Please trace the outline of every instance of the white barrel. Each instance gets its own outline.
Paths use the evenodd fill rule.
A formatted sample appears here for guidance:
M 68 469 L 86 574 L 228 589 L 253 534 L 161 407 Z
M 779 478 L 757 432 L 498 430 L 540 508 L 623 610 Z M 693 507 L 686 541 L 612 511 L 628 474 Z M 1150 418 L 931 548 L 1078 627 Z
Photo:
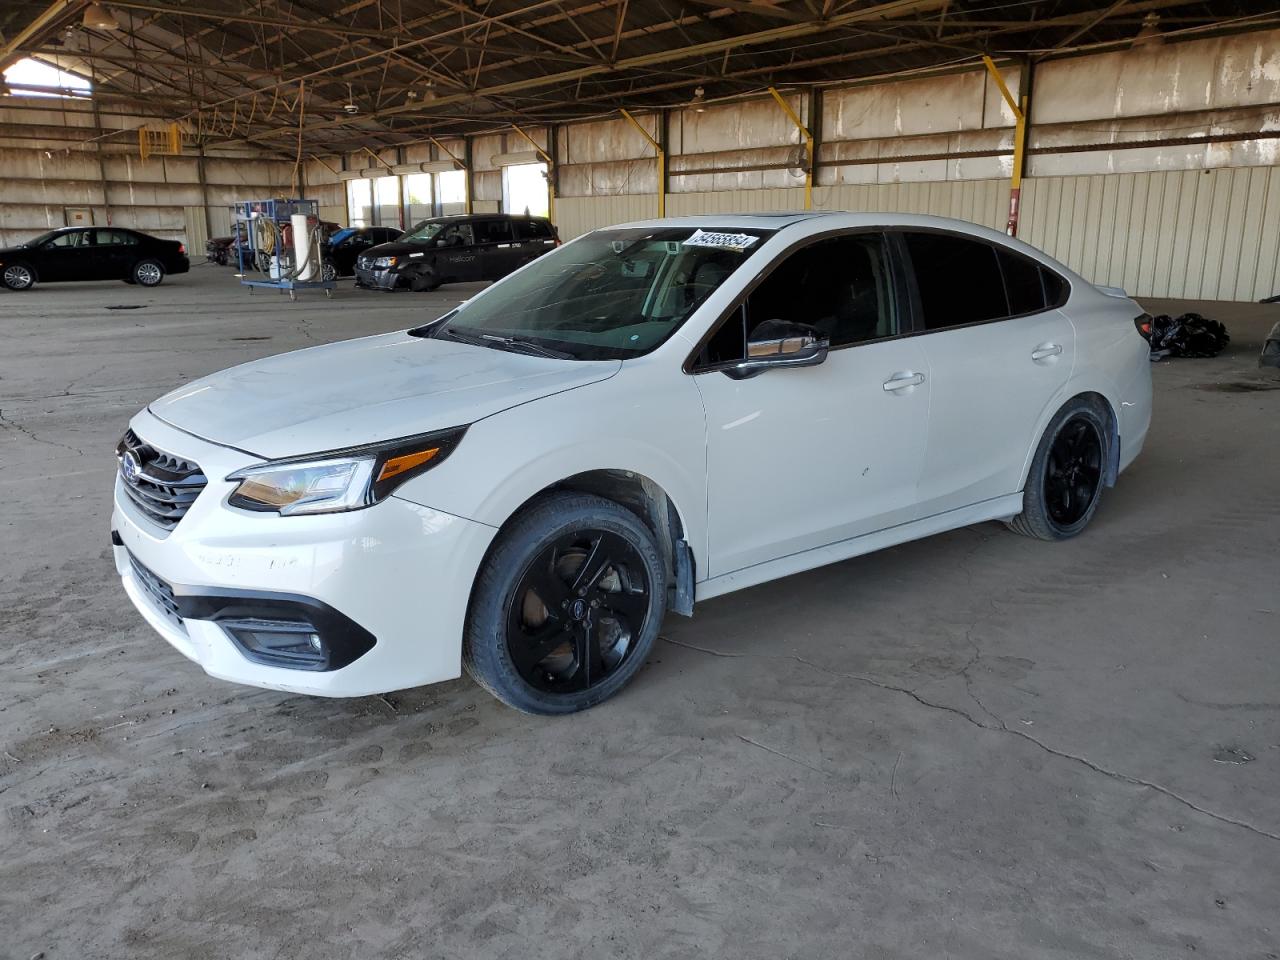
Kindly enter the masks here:
M 319 272 L 318 265 L 313 259 L 311 235 L 308 223 L 308 217 L 303 214 L 293 214 L 291 218 L 295 270 L 297 271 L 295 279 L 299 281 L 309 281 Z

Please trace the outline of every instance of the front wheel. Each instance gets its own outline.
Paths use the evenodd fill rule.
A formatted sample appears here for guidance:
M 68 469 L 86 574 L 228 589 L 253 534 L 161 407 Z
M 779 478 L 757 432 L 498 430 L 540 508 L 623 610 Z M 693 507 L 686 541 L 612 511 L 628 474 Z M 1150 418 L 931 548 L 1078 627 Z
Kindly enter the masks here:
M 1024 493 L 1023 511 L 1008 523 L 1010 529 L 1022 535 L 1044 540 L 1063 540 L 1076 536 L 1087 526 L 1097 509 L 1105 479 L 1111 433 L 1106 412 L 1097 402 L 1078 397 L 1068 402 L 1053 418 L 1042 437 L 1029 471 Z
M 634 513 L 611 501 L 591 495 L 566 493 L 549 496 L 521 514 L 502 532 L 480 570 L 472 596 L 463 648 L 463 663 L 473 679 L 506 704 L 522 712 L 546 715 L 566 714 L 586 709 L 617 693 L 642 666 L 653 645 L 666 609 L 666 567 L 652 532 Z
M 415 275 L 410 281 L 409 285 L 412 292 L 430 292 L 435 290 L 440 286 L 440 282 L 434 271 L 428 271 Z
M 24 291 L 33 288 L 36 283 L 36 276 L 33 269 L 22 263 L 11 263 L 6 265 L 0 278 L 6 288 L 16 291 Z
M 140 261 L 133 267 L 132 278 L 136 283 L 145 287 L 156 287 L 162 282 L 164 275 L 163 266 L 156 260 L 149 259 Z
M 326 261 L 322 264 L 321 279 L 326 282 L 336 281 L 338 277 L 336 268 L 332 262 Z

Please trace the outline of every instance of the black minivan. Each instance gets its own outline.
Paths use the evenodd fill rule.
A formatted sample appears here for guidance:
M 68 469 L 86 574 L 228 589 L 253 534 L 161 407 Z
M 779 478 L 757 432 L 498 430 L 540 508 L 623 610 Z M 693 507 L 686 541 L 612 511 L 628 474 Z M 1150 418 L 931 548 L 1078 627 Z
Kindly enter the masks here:
M 556 246 L 560 243 L 555 226 L 547 218 L 498 214 L 469 214 L 440 217 L 422 221 L 395 241 L 378 245 L 361 253 L 355 264 L 356 286 L 386 290 L 406 288 L 416 291 L 429 291 L 445 283 L 498 280 Z

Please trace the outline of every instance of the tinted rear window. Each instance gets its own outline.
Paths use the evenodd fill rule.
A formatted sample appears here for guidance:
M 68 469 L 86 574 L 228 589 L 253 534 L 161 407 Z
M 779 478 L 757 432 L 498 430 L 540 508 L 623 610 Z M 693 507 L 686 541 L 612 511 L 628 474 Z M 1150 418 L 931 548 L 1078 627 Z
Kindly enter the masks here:
M 544 221 L 536 220 L 514 220 L 513 224 L 516 231 L 517 238 L 521 240 L 533 240 L 552 239 L 552 234 L 549 224 Z
M 936 233 L 905 233 L 905 240 L 915 272 L 925 327 L 930 330 L 1002 318 L 1009 314 L 1004 285 L 995 249 L 987 243 L 951 235 Z
M 511 223 L 505 220 L 479 220 L 474 223 L 475 242 L 480 244 L 498 242 L 508 242 L 512 240 Z
M 1005 249 L 999 249 L 998 255 L 1009 303 L 1009 313 L 1013 316 L 1037 312 L 1045 309 L 1045 299 L 1039 264 L 1023 256 Z

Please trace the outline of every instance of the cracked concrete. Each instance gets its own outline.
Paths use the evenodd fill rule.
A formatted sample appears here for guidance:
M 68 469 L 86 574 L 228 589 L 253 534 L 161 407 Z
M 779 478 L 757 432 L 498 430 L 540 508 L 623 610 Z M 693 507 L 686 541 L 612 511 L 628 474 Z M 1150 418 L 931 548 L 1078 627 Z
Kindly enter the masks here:
M 353 701 L 312 700 L 230 686 L 206 677 L 144 627 L 115 582 L 105 546 L 114 445 L 130 413 L 160 393 L 212 370 L 277 351 L 419 324 L 473 293 L 464 286 L 426 295 L 248 296 L 225 269 L 200 267 L 154 291 L 129 291 L 147 310 L 106 312 L 121 287 L 90 283 L 0 295 L 0 495 L 0 677 L 0 957 L 366 957 L 921 958 L 1274 958 L 1279 952 L 1280 720 L 1275 649 L 1280 529 L 1276 427 L 1280 391 L 1235 393 L 1201 388 L 1258 379 L 1254 356 L 1276 308 L 1185 304 L 1229 323 L 1234 343 L 1224 358 L 1157 365 L 1157 420 L 1146 453 L 1106 499 L 1087 535 L 1065 544 L 1032 543 L 988 523 L 700 604 L 693 619 L 671 617 L 647 667 L 621 697 L 585 715 L 537 721 L 504 710 L 466 680 Z
M 1008 727 L 1005 721 L 990 711 L 973 691 L 968 671 L 982 657 L 978 652 L 955 674 L 964 678 L 966 692 L 983 713 L 995 722 L 995 726 L 985 724 L 963 709 L 926 699 L 914 689 L 890 684 L 872 677 L 835 671 L 802 657 L 791 655 L 784 658 L 725 652 L 665 638 L 665 642 L 714 656 L 735 658 L 753 656 L 763 659 L 787 659 L 828 675 L 856 681 L 908 696 L 922 706 L 951 713 L 984 730 L 995 730 L 1020 738 L 1057 757 L 1077 763 L 1098 774 L 1151 789 L 1197 812 L 1216 820 L 1234 825 L 1271 840 L 1280 841 L 1280 835 L 1227 815 L 1209 810 L 1161 785 L 1142 778 L 1108 769 L 1082 756 L 1056 749 L 1026 732 Z M 820 772 L 824 771 L 742 736 L 748 742 Z

